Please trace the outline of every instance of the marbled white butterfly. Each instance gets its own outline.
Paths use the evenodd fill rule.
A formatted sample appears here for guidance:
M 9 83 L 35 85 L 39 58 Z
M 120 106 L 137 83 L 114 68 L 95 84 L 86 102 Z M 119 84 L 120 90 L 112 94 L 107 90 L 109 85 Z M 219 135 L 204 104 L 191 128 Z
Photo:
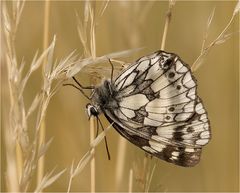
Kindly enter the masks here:
M 197 94 L 197 83 L 191 72 L 189 67 L 175 54 L 162 51 L 156 51 L 158 52 L 142 57 L 122 71 L 114 80 L 104 80 L 102 84 L 94 89 L 90 98 L 92 103 L 87 105 L 88 115 L 98 116 L 102 112 L 108 120 L 119 133 L 129 141 L 148 153 L 161 159 L 174 164 L 187 167 L 196 165 L 200 159 L 202 147 L 208 143 L 210 139 L 210 126 L 209 121 L 201 100 Z

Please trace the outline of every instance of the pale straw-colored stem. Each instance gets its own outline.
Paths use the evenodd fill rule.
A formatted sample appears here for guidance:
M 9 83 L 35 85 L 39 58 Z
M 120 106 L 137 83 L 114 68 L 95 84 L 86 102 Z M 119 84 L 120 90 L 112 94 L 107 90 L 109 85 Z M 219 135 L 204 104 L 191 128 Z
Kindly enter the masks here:
M 145 152 L 145 156 L 143 161 L 143 165 L 142 172 L 143 170 L 142 175 L 143 189 L 144 193 L 146 188 L 147 182 L 147 165 L 149 164 L 148 161 L 148 157 L 146 153 Z
M 6 130 L 5 134 L 6 152 L 7 150 L 6 157 L 7 166 L 6 171 L 6 181 L 7 191 L 10 192 L 19 192 L 20 190 L 18 179 L 17 171 L 16 154 L 15 154 L 16 152 L 13 137 L 13 133 L 11 133 L 11 131 Z
M 129 174 L 129 183 L 128 192 L 131 193 L 133 189 L 133 169 L 130 169 Z
M 16 145 L 16 159 L 17 163 L 18 179 L 19 179 L 21 178 L 23 170 L 23 153 L 21 147 L 21 146 L 17 140 Z
M 95 172 L 96 174 L 95 167 L 95 157 L 93 157 L 90 164 L 90 175 L 91 191 L 92 193 L 95 192 Z M 94 131 L 95 127 L 94 120 L 95 122 L 95 118 L 96 117 L 92 116 L 90 118 L 90 144 L 94 141 L 95 137 Z M 93 155 L 95 150 L 96 149 L 93 149 Z
M 174 7 L 175 1 L 171 0 L 173 1 L 170 0 L 169 3 L 168 12 L 167 10 L 166 16 L 164 28 L 162 39 L 161 46 L 161 50 L 164 50 L 165 48 L 166 41 L 167 35 L 168 30 L 170 21 L 171 20 L 172 10 L 173 5 Z
M 165 48 L 167 34 L 170 21 L 171 14 L 169 11 L 166 16 L 166 18 L 164 28 L 162 39 L 161 48 L 161 50 L 164 50 Z
M 115 179 L 116 177 L 116 191 L 117 191 L 121 188 L 122 184 L 122 180 L 124 172 L 125 163 L 126 159 L 126 155 L 127 143 L 126 139 L 125 139 L 121 136 L 119 136 L 118 146 L 117 150 L 118 154 L 117 152 L 116 170 L 115 175 L 116 173 Z
M 45 0 L 44 17 L 44 23 L 43 40 L 43 50 L 46 50 L 48 46 L 49 42 L 49 20 L 50 6 L 50 2 L 49 0 Z M 37 184 L 40 184 L 44 175 L 44 160 L 45 158 L 43 154 L 42 157 L 38 159 L 37 176 Z M 39 138 L 38 145 L 39 149 L 43 143 L 44 145 L 45 141 L 46 130 L 45 117 L 42 121 L 39 133 Z M 43 74 L 44 72 L 44 68 L 46 65 L 47 59 L 45 59 L 43 63 Z M 43 75 L 44 77 L 44 74 Z

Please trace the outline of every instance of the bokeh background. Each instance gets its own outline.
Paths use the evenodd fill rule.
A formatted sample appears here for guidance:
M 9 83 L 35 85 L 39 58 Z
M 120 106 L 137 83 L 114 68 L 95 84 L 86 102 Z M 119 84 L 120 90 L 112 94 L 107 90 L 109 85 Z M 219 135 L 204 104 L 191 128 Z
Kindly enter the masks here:
M 203 100 L 211 122 L 212 134 L 212 140 L 203 150 L 201 162 L 195 168 L 182 168 L 154 158 L 147 162 L 151 165 L 157 161 L 157 165 L 151 182 L 149 191 L 180 192 L 216 192 L 221 191 L 228 192 L 239 191 L 239 33 L 237 33 L 226 42 L 213 48 L 202 66 L 194 73 L 198 81 L 198 92 Z M 145 48 L 122 61 L 131 62 L 143 55 L 160 49 L 165 19 L 165 14 L 168 8 L 168 1 L 149 2 L 141 1 L 118 1 L 110 2 L 96 29 L 96 40 L 97 56 L 117 51 L 141 47 Z M 85 106 L 88 101 L 77 91 L 70 87 L 62 87 L 50 102 L 46 118 L 46 138 L 55 137 L 46 155 L 45 172 L 55 167 L 59 170 L 69 168 L 55 183 L 46 189 L 46 191 L 55 192 L 67 191 L 69 176 L 69 169 L 73 160 L 78 161 L 89 150 L 89 122 L 85 110 Z M 203 37 L 209 15 L 215 6 L 215 14 L 209 32 L 207 44 L 214 40 L 230 20 L 237 1 L 179 1 L 173 8 L 171 21 L 167 37 L 165 50 L 176 53 L 186 62 L 191 65 L 200 54 Z M 133 168 L 133 191 L 143 191 L 140 178 L 143 168 L 144 152 L 120 137 L 120 136 L 113 128 L 107 136 L 112 159 L 108 161 L 103 142 L 96 149 L 96 191 L 128 191 L 129 173 Z M 77 33 L 77 27 L 76 12 L 83 15 L 84 2 L 76 1 L 50 1 L 49 36 L 51 41 L 55 33 L 57 38 L 55 57 L 62 58 L 75 49 L 82 55 L 83 49 Z M 44 1 L 27 1 L 24 8 L 17 35 L 16 46 L 19 59 L 24 58 L 29 64 L 37 49 L 42 50 L 44 17 Z M 89 165 L 73 180 L 72 191 L 90 191 L 90 169 Z M 25 93 L 26 105 L 28 105 L 40 87 L 41 69 L 32 76 L 28 89 Z M 4 178 L 5 162 L 4 144 L 1 137 L 1 179 L 2 191 L 6 191 Z M 90 81 L 89 74 L 80 72 L 77 76 L 82 84 L 88 85 Z M 239 19 L 237 17 L 228 32 L 239 32 Z M 101 116 L 104 126 L 108 126 L 107 120 Z M 125 148 L 124 155 L 119 155 L 120 148 Z M 120 158 L 124 167 L 119 171 Z M 100 6 L 101 2 L 96 3 L 96 9 Z M 2 77 L 6 69 L 2 67 Z M 5 108 L 3 100 L 1 108 Z

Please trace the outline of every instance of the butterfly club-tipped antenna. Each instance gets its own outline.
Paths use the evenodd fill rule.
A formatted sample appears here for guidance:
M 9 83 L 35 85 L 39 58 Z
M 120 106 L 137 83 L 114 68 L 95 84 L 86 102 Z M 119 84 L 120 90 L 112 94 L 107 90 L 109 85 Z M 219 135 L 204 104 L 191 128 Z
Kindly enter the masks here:
M 71 86 L 75 88 L 80 91 L 83 95 L 85 97 L 89 100 L 91 101 L 91 97 L 90 97 L 83 91 L 84 89 L 91 90 L 96 88 L 93 86 L 85 86 L 81 85 L 77 79 L 73 76 L 74 77 L 72 77 L 74 81 L 79 87 L 78 87 L 75 85 L 71 83 L 67 83 L 62 85 L 65 86 Z
M 113 79 L 114 67 L 112 62 L 110 58 L 108 58 L 108 60 L 111 66 L 111 83 L 113 83 Z

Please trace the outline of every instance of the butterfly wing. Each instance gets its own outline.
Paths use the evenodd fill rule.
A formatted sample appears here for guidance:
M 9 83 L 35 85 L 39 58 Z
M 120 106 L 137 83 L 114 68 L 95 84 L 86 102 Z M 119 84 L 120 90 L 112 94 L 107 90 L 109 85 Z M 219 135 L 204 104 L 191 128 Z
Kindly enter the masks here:
M 197 84 L 189 68 L 176 54 L 159 51 L 148 56 L 144 56 L 131 65 L 118 76 L 114 82 L 115 98 L 118 103 L 118 108 L 112 109 L 106 109 L 104 112 L 108 120 L 112 122 L 117 131 L 130 141 L 147 152 L 169 162 L 183 166 L 193 166 L 199 162 L 202 146 L 208 143 L 210 136 L 210 130 L 209 123 L 206 112 L 199 97 L 197 95 L 196 90 Z
M 193 115 L 197 97 L 196 90 L 196 82 L 189 69 L 176 55 L 160 51 L 148 56 L 149 59 L 142 60 L 142 58 L 123 72 L 116 80 L 115 82 L 117 93 L 116 98 L 119 102 L 120 109 L 116 114 L 127 121 L 133 121 L 144 125 L 161 126 L 173 124 L 180 121 L 184 121 L 188 119 Z
M 113 126 L 120 134 L 131 142 L 145 151 L 159 158 L 177 165 L 188 167 L 196 165 L 199 162 L 201 153 L 202 146 L 208 143 L 210 136 L 210 132 L 209 121 L 207 117 L 207 114 L 201 103 L 200 99 L 198 99 L 198 102 L 195 108 L 196 111 L 193 117 L 185 123 L 181 123 L 169 126 L 161 127 L 150 126 L 146 126 L 135 128 L 131 126 L 133 125 L 128 125 L 124 122 L 112 112 L 108 111 L 104 112 L 106 117 Z

